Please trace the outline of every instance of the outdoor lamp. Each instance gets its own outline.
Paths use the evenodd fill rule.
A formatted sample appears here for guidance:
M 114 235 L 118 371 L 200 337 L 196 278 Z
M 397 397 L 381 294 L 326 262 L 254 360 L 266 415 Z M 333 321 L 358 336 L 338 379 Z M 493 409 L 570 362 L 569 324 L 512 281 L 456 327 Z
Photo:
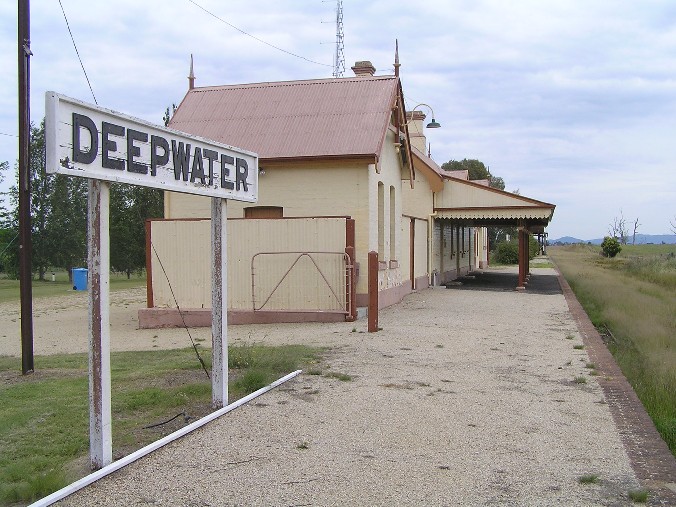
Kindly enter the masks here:
M 435 120 L 435 116 L 432 107 L 425 103 L 420 103 L 413 107 L 413 109 L 409 112 L 411 113 L 419 107 L 424 106 L 428 108 L 432 114 L 432 118 L 431 122 L 426 125 L 427 128 L 431 128 L 432 129 L 441 127 L 440 123 L 439 123 Z M 411 119 L 407 124 L 410 123 Z

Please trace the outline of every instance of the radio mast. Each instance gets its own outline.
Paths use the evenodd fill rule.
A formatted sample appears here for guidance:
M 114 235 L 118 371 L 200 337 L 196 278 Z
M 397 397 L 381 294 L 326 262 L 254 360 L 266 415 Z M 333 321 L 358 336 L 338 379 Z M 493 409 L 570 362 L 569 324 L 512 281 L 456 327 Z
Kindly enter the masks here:
M 343 18 L 343 11 L 342 0 L 337 0 L 336 19 L 336 47 L 334 63 L 333 77 L 343 77 L 345 70 L 344 43 Z

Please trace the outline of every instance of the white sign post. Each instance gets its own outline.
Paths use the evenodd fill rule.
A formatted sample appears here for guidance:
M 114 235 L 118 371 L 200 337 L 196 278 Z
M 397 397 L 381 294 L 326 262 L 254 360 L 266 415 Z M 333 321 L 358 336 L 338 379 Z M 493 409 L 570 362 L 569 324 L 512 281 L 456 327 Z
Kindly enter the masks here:
M 227 312 L 227 247 L 226 243 L 227 199 L 256 203 L 258 194 L 258 159 L 256 154 L 234 147 L 152 124 L 142 120 L 63 96 L 54 92 L 46 92 L 46 124 L 47 172 L 89 178 L 88 217 L 89 363 L 90 439 L 91 468 L 98 469 L 112 462 L 109 302 L 109 182 L 117 182 L 212 197 L 212 354 L 212 400 L 215 409 L 228 403 Z

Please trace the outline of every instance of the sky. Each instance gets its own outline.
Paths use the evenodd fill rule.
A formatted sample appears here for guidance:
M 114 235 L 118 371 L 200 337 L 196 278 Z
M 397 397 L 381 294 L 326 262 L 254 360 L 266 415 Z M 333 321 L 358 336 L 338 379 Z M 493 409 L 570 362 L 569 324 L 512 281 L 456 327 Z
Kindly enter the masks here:
M 506 182 L 506 190 L 557 205 L 548 233 L 551 240 L 566 235 L 588 240 L 606 235 L 612 220 L 622 215 L 631 226 L 638 218 L 640 234 L 670 234 L 670 222 L 676 222 L 676 3 L 672 0 L 511 0 L 427 0 L 423 2 L 343 0 L 345 76 L 353 75 L 350 67 L 358 60 L 371 60 L 380 75 L 393 74 L 395 39 L 399 39 L 400 73 L 408 111 L 421 103 L 430 105 L 443 128 L 427 131 L 433 158 L 440 164 L 448 160 L 479 159 Z M 93 93 L 82 70 L 60 6 L 57 0 L 32 0 L 31 11 L 31 119 L 38 124 L 44 115 L 44 95 L 49 90 L 89 102 L 114 110 L 160 124 L 167 105 L 179 104 L 187 89 L 190 54 L 194 55 L 196 86 L 323 78 L 332 77 L 336 35 L 336 2 L 332 0 L 117 0 L 113 2 L 61 0 Z M 0 158 L 13 168 L 18 154 L 17 85 L 17 1 L 0 3 L 0 132 Z M 5 192 L 14 176 L 12 169 L 0 187 Z

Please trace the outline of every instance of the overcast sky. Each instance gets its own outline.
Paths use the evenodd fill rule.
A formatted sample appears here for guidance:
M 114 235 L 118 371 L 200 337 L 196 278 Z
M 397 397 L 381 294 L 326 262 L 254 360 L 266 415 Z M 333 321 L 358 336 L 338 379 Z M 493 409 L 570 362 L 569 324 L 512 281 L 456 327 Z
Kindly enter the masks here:
M 392 74 L 395 39 L 399 39 L 401 74 L 408 109 L 422 102 L 431 105 L 442 128 L 428 132 L 433 158 L 440 164 L 451 159 L 476 158 L 488 165 L 493 174 L 504 178 L 508 190 L 557 205 L 549 230 L 550 238 L 570 235 L 586 240 L 607 235 L 608 225 L 621 211 L 628 222 L 638 217 L 642 234 L 668 234 L 676 212 L 676 3 L 672 0 L 510 0 L 344 1 L 344 40 L 347 77 L 355 60 L 372 60 L 378 74 Z M 194 54 L 197 86 L 331 77 L 335 46 L 335 1 L 314 0 L 117 0 L 113 2 L 62 0 L 72 31 L 99 105 L 161 124 L 165 107 L 180 102 L 186 91 L 190 53 Z M 44 116 L 44 92 L 51 90 L 89 102 L 94 101 L 76 55 L 58 0 L 31 0 L 31 116 L 36 123 Z M 13 168 L 17 155 L 17 2 L 0 3 L 0 69 L 0 161 L 7 160 Z M 302 58 L 281 52 L 242 33 L 226 23 Z M 223 19 L 215 19 L 199 6 Z

